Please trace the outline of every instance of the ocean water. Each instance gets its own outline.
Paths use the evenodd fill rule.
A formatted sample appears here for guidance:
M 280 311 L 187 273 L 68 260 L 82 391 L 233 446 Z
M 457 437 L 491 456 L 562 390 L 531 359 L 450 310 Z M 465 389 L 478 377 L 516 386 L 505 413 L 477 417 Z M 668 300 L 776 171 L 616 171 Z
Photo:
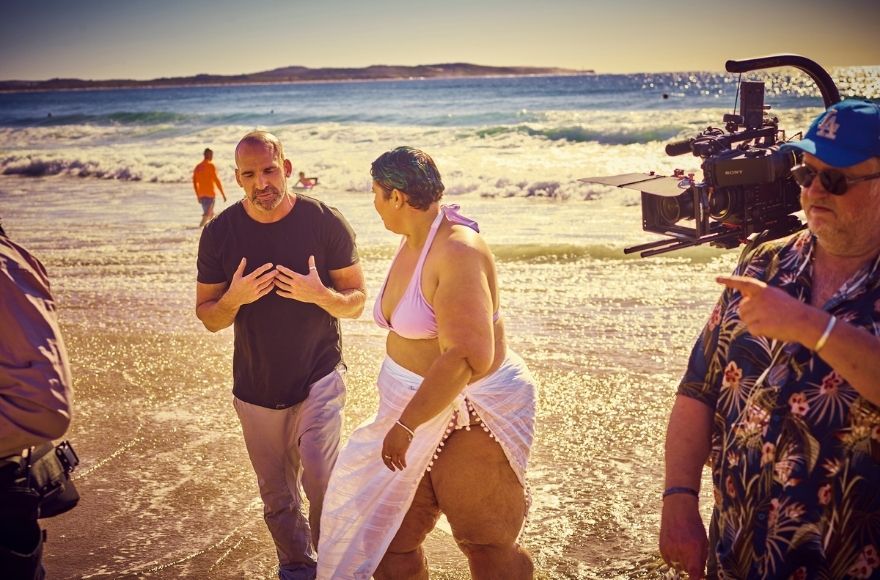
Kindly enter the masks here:
M 78 509 L 50 521 L 46 561 L 51 578 L 153 577 L 274 577 L 275 556 L 230 398 L 232 330 L 209 334 L 193 316 L 199 210 L 189 180 L 204 147 L 211 147 L 230 201 L 241 197 L 233 177 L 233 146 L 245 132 L 259 126 L 279 134 L 296 169 L 321 178 L 312 195 L 340 208 L 356 230 L 372 304 L 397 243 L 371 208 L 369 164 L 380 153 L 403 143 L 423 148 L 435 157 L 447 187 L 446 198 L 477 219 L 496 256 L 502 289 L 502 309 L 511 345 L 527 360 L 540 385 L 538 428 L 529 475 L 534 503 L 523 537 L 542 578 L 653 578 L 663 573 L 657 544 L 666 419 L 692 344 L 719 293 L 714 275 L 730 272 L 738 252 L 702 247 L 646 259 L 623 254 L 624 247 L 657 239 L 642 231 L 638 192 L 582 183 L 580 177 L 644 171 L 698 170 L 698 158 L 665 156 L 663 143 L 721 124 L 721 116 L 732 109 L 737 77 L 710 73 L 404 81 L 0 94 L 0 211 L 6 231 L 44 261 L 52 279 L 75 376 L 75 416 L 69 435 L 83 460 L 75 478 L 83 499 Z M 374 384 L 383 353 L 383 335 L 366 316 L 343 324 L 345 356 L 350 368 L 346 434 L 373 413 L 376 403 Z M 805 129 L 822 107 L 818 90 L 804 74 L 787 70 L 765 75 L 768 103 L 789 136 Z M 442 523 L 427 541 L 432 578 L 467 578 L 467 564 Z M 877 98 L 880 67 L 832 70 L 842 93 Z M 704 513 L 712 501 L 704 481 Z

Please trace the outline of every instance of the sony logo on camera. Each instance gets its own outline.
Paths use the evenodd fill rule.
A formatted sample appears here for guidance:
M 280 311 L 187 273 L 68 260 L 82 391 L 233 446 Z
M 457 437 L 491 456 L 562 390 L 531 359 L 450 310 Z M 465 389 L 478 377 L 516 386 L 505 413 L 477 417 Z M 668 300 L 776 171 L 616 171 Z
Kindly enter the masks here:
M 772 183 L 790 176 L 790 168 L 796 163 L 796 157 L 791 153 L 781 153 L 775 145 L 768 148 L 751 148 L 745 151 L 739 150 L 727 151 L 705 160 L 702 166 L 707 183 L 715 187 L 724 187 L 768 183 Z

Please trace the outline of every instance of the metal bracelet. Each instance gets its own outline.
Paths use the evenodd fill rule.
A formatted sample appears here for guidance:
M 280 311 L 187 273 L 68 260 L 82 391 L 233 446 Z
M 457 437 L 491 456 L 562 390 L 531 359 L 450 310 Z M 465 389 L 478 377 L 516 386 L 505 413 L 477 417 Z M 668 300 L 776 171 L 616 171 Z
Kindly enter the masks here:
M 407 432 L 409 436 L 409 439 L 411 442 L 415 435 L 413 430 L 408 427 L 399 420 L 398 419 L 395 423 Z
M 813 350 L 817 353 L 824 347 L 829 337 L 837 322 L 837 318 L 832 314 L 823 333 L 817 342 L 815 347 Z

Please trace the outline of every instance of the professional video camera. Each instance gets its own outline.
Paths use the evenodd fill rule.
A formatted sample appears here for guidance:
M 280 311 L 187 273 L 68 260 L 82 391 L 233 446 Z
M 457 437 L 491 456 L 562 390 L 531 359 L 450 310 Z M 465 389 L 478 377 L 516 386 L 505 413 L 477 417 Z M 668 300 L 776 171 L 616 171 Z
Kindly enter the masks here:
M 643 230 L 664 235 L 670 238 L 624 249 L 625 253 L 640 252 L 643 257 L 707 243 L 724 248 L 733 248 L 748 241 L 751 234 L 760 233 L 761 240 L 772 240 L 798 231 L 805 227 L 794 213 L 800 210 L 799 189 L 789 170 L 799 161 L 799 154 L 793 151 L 779 151 L 779 144 L 785 141 L 785 133 L 778 128 L 778 119 L 765 114 L 763 82 L 742 81 L 739 86 L 740 113 L 724 115 L 725 129 L 710 127 L 695 137 L 668 144 L 665 149 L 668 155 L 675 156 L 690 152 L 702 159 L 703 181 L 699 182 L 677 169 L 672 176 L 660 176 L 653 172 L 586 178 L 581 181 L 641 190 Z M 786 54 L 739 61 L 727 60 L 726 71 L 738 73 L 790 65 L 807 73 L 819 86 L 826 108 L 841 100 L 838 91 L 829 74 L 815 62 L 799 55 Z M 693 227 L 680 223 L 693 220 Z

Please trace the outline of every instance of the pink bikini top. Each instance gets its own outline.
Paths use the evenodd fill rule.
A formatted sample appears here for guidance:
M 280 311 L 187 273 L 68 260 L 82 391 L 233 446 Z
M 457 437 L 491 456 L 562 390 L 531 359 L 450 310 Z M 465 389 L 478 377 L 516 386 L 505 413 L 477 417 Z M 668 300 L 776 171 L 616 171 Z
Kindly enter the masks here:
M 390 320 L 386 320 L 382 308 L 382 300 L 388 279 L 388 274 L 374 305 L 373 316 L 378 327 L 392 331 L 406 339 L 432 339 L 438 336 L 436 317 L 432 307 L 425 298 L 421 289 L 421 276 L 425 260 L 444 216 L 450 223 L 465 225 L 479 233 L 478 223 L 458 213 L 459 208 L 458 204 L 442 205 L 431 227 L 409 283 L 397 305 L 392 312 Z M 392 261 L 392 266 L 405 242 L 403 239 Z M 496 312 L 493 317 L 493 322 L 498 320 L 501 312 Z

